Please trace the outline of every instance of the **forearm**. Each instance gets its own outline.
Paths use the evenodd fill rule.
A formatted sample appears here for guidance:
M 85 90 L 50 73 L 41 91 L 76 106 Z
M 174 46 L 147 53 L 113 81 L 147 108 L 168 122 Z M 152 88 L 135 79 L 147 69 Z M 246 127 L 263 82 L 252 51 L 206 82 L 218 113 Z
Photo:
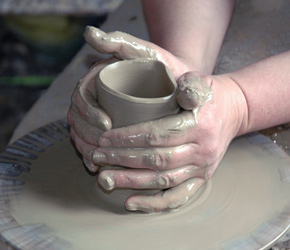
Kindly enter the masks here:
M 247 106 L 244 122 L 241 127 L 239 134 L 242 134 L 267 128 L 288 122 L 290 121 L 290 101 L 289 97 L 290 91 L 290 51 L 283 53 L 263 60 L 237 71 L 225 75 L 231 78 L 240 88 L 244 95 Z
M 162 47 L 181 59 L 188 63 L 191 69 L 206 74 L 211 74 L 214 68 L 218 54 L 234 8 L 235 0 L 184 0 L 180 1 L 174 0 L 143 0 L 144 11 L 146 18 L 150 35 L 153 42 Z

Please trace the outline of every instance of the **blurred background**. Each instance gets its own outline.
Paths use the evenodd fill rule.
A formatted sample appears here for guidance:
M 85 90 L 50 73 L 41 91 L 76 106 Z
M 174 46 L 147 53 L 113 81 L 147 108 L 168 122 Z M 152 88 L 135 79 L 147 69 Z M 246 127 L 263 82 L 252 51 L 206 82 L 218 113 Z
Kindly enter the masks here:
M 0 153 L 4 150 L 16 126 L 34 103 L 46 90 L 84 44 L 83 33 L 86 25 L 100 26 L 106 21 L 109 13 L 117 9 L 124 0 L 0 0 Z M 238 9 L 234 15 L 232 24 L 226 36 L 217 64 L 216 71 L 220 73 L 228 72 L 252 63 L 259 59 L 288 50 L 290 45 L 289 23 L 290 23 L 289 1 L 279 1 L 279 5 L 274 1 L 255 0 L 243 1 L 237 1 Z M 263 131 L 261 131 L 290 154 L 290 145 L 283 132 L 290 130 L 290 123 Z M 133 34 L 142 38 L 142 31 L 136 29 L 138 21 L 135 15 L 127 20 L 122 20 L 124 16 L 114 18 L 114 27 L 120 25 L 132 30 Z M 122 11 L 130 13 L 128 6 Z M 134 4 L 129 8 L 134 8 L 132 14 L 136 11 Z M 256 21 L 252 21 L 253 16 Z
M 0 5 L 0 120 L 0 153 L 4 150 L 8 143 L 13 131 L 25 114 L 33 104 L 49 86 L 55 78 L 64 68 L 82 46 L 84 42 L 82 34 L 86 25 L 93 25 L 98 27 L 105 21 L 108 13 L 118 7 L 122 0 L 55 0 L 51 1 L 31 0 L 1 0 Z

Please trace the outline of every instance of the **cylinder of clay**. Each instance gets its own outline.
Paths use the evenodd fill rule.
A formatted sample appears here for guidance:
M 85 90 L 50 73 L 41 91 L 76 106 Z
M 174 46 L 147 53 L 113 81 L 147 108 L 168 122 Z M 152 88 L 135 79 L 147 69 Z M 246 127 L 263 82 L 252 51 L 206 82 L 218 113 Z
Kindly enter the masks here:
M 176 98 L 176 94 L 177 84 L 170 70 L 162 62 L 156 61 L 137 62 L 129 61 L 119 61 L 107 66 L 99 72 L 97 79 L 97 94 L 98 102 L 103 109 L 109 114 L 112 120 L 114 129 L 116 128 L 151 120 L 178 113 L 179 107 Z

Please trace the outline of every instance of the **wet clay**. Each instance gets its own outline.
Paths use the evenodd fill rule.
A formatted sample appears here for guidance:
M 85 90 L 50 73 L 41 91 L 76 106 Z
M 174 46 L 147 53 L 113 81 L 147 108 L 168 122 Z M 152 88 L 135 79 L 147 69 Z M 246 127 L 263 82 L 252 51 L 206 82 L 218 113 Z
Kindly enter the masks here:
M 116 62 L 105 67 L 99 74 L 97 78 L 97 97 L 99 105 L 111 116 L 113 128 L 116 128 L 153 120 L 179 113 L 179 106 L 176 100 L 176 95 L 177 85 L 171 73 L 165 64 L 159 61 L 152 61 L 122 61 Z M 107 190 L 113 190 L 115 183 L 111 175 L 107 175 L 101 174 L 99 178 L 100 185 Z M 93 160 L 96 164 L 101 165 L 102 155 L 94 152 Z M 127 208 L 134 211 L 134 204 L 128 204 Z M 155 192 L 158 191 L 156 187 Z M 130 193 L 126 195 L 129 197 Z
M 124 208 L 123 204 L 129 192 L 133 195 L 133 190 L 118 190 L 103 192 L 96 183 L 95 176 L 88 174 L 69 139 L 59 142 L 55 141 L 53 146 L 40 153 L 30 166 L 30 172 L 22 173 L 19 179 L 25 182 L 21 195 L 16 199 L 11 198 L 9 205 L 12 217 L 22 225 L 30 225 L 36 223 L 43 223 L 50 229 L 47 233 L 49 237 L 56 235 L 72 245 L 69 249 L 81 249 L 85 250 L 98 249 L 199 249 L 207 250 L 216 249 L 228 250 L 233 249 L 268 249 L 270 244 L 290 225 L 290 198 L 289 157 L 279 153 L 279 148 L 273 144 L 258 143 L 256 138 L 241 138 L 234 141 L 230 147 L 213 178 L 203 186 L 191 201 L 174 213 L 145 214 L 128 212 Z
M 177 85 L 169 69 L 162 63 L 158 61 L 148 61 L 144 62 L 130 61 L 119 61 L 107 66 L 102 70 L 100 72 L 97 78 L 97 93 L 98 102 L 110 116 L 113 122 L 113 127 L 115 128 L 152 120 L 165 116 L 179 113 L 179 107 L 176 100 L 176 93 Z
M 105 33 L 99 29 L 92 26 L 87 26 L 84 35 L 86 41 L 95 49 L 101 53 L 107 54 L 111 54 L 116 57 L 120 59 L 127 60 L 132 60 L 134 59 L 143 61 L 144 60 L 157 60 L 163 62 L 165 65 L 165 61 L 161 55 L 154 49 L 148 46 L 141 44 L 139 39 L 128 34 L 121 32 L 117 31 L 109 33 Z M 143 40 L 142 43 L 146 43 Z
M 176 100 L 176 86 L 175 81 L 166 66 L 160 62 L 156 61 L 141 62 L 131 61 L 121 61 L 108 66 L 101 71 L 97 80 L 99 104 L 110 114 L 115 128 L 152 120 L 169 115 L 177 114 L 179 110 Z M 211 100 L 212 96 L 212 92 L 210 88 L 202 79 L 190 75 L 181 79 L 179 96 L 187 95 L 187 103 L 193 111 L 193 115 L 189 115 L 186 112 L 181 115 L 183 122 L 177 121 L 174 118 L 159 120 L 158 124 L 166 123 L 166 126 L 154 127 L 158 131 L 155 135 L 160 135 L 163 127 L 171 127 L 173 136 L 176 136 L 177 132 L 189 127 L 194 127 L 197 123 L 197 114 L 204 103 Z M 150 206 L 155 198 L 160 196 L 160 200 L 169 200 L 164 210 L 176 209 L 188 202 L 195 192 L 205 181 L 206 177 L 202 175 L 196 175 L 195 177 L 199 177 L 204 179 L 192 178 L 180 184 L 172 190 L 163 191 L 154 197 L 147 197 L 142 204 L 142 211 L 151 212 L 155 212 Z M 100 173 L 99 181 L 103 188 L 110 190 L 114 189 L 115 185 L 115 179 L 112 174 L 106 175 Z M 156 165 L 156 158 L 152 157 L 145 152 L 142 156 L 130 154 L 130 159 L 145 158 L 148 165 Z M 95 151 L 93 157 L 94 164 L 103 165 L 105 157 L 104 153 Z M 132 211 L 137 210 L 135 204 L 127 204 L 126 208 Z M 147 186 L 154 188 L 163 188 L 156 185 L 150 179 Z M 114 153 L 113 157 L 118 161 L 114 164 L 119 164 L 119 158 L 122 157 Z M 158 145 L 159 137 L 154 143 L 152 138 L 149 145 Z M 136 165 L 133 161 L 132 164 L 126 166 L 134 168 Z M 131 144 L 134 148 L 134 137 L 131 137 Z M 138 176 L 145 182 L 144 176 Z M 171 157 L 169 151 L 166 157 Z
M 183 108 L 187 110 L 193 110 L 193 116 L 190 116 L 187 124 L 197 125 L 197 115 L 202 105 L 206 102 L 211 100 L 212 96 L 212 92 L 210 88 L 204 81 L 197 77 L 193 77 L 191 73 L 185 75 L 179 81 L 178 95 L 176 96 L 176 89 L 172 93 L 172 82 L 176 86 L 175 81 L 169 69 L 163 64 L 164 60 L 157 51 L 140 43 L 138 39 L 127 34 L 120 32 L 106 33 L 93 27 L 87 27 L 84 35 L 87 42 L 98 51 L 102 53 L 109 53 L 121 59 L 129 59 L 129 61 L 118 62 L 105 67 L 99 74 L 97 81 L 98 102 L 108 113 L 111 117 L 113 121 L 113 127 L 116 128 L 151 120 L 178 113 L 178 106 L 176 101 L 176 97 L 179 102 L 185 104 Z M 160 193 L 165 198 L 168 194 L 175 198 L 169 204 L 169 209 L 174 209 L 186 203 L 190 198 L 196 189 L 205 180 L 199 179 L 196 183 L 196 179 L 190 179 L 186 183 L 182 183 L 175 191 L 170 190 Z M 113 176 L 100 175 L 99 181 L 104 188 L 108 190 L 113 189 L 115 184 Z M 94 152 L 93 161 L 97 164 L 102 164 L 102 159 L 104 159 L 104 154 L 100 152 Z M 130 204 L 133 206 L 126 205 L 128 209 L 134 210 L 134 204 Z M 143 207 L 144 211 L 153 212 Z M 185 198 L 180 200 L 177 196 Z M 150 199 L 148 198 L 148 204 L 150 204 Z M 132 147 L 134 139 L 132 137 Z M 147 69 L 150 64 L 150 70 Z M 131 158 L 135 158 L 132 154 Z
M 120 59 L 146 62 L 152 60 L 161 62 L 166 65 L 166 62 L 157 50 L 145 45 L 146 41 L 142 41 L 137 38 L 122 32 L 116 31 L 117 32 L 106 33 L 92 26 L 87 26 L 84 35 L 86 40 L 93 48 L 102 53 L 111 54 Z M 182 104 L 181 106 L 186 110 L 194 110 L 195 119 L 201 106 L 206 102 L 211 100 L 213 94 L 208 84 L 200 78 L 196 76 L 192 71 L 182 76 L 178 81 L 179 89 L 177 99 Z
M 181 76 L 181 77 L 178 81 L 178 87 L 179 85 L 177 99 L 182 108 L 186 110 L 193 110 L 195 111 L 197 116 L 197 114 L 202 105 L 212 99 L 213 93 L 208 83 L 207 83 L 193 72 L 189 72 Z

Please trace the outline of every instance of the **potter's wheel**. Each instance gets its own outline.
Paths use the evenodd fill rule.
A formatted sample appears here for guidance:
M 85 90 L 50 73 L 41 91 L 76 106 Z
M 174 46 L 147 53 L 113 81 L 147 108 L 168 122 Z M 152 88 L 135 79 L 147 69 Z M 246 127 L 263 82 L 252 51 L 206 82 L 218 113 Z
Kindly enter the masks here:
M 256 134 L 238 139 L 233 142 L 214 176 L 196 196 L 194 201 L 177 211 L 170 213 L 152 214 L 132 213 L 124 210 L 122 203 L 128 193 L 119 190 L 105 195 L 96 185 L 96 178 L 87 172 L 70 141 L 66 122 L 58 121 L 30 133 L 9 147 L 0 155 L 0 239 L 8 245 L 18 249 L 89 249 L 197 249 L 204 250 L 221 249 L 225 250 L 244 249 L 267 249 L 283 235 L 290 225 L 290 157 L 266 137 Z

